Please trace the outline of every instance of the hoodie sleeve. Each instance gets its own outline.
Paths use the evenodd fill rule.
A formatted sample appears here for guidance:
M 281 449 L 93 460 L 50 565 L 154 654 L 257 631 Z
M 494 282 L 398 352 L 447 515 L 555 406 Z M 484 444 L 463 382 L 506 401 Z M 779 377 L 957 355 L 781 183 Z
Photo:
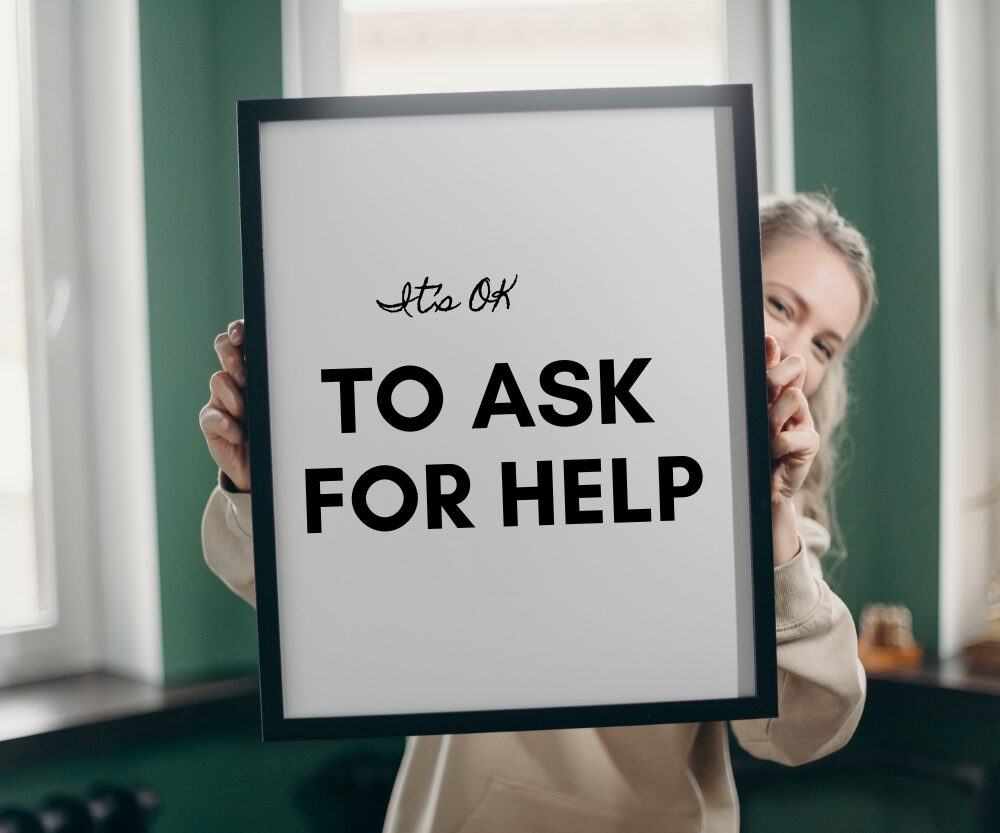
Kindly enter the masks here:
M 237 491 L 224 473 L 220 469 L 217 485 L 213 488 L 202 517 L 201 533 L 204 558 L 210 569 L 235 593 L 255 607 L 255 579 L 252 540 L 251 494 Z
M 824 757 L 844 746 L 850 740 L 861 717 L 866 696 L 866 674 L 858 657 L 856 625 L 848 608 L 823 579 L 819 556 L 829 547 L 830 535 L 824 527 L 809 518 L 798 518 L 800 550 L 792 560 L 774 568 L 779 717 L 731 721 L 732 732 L 742 748 L 755 757 L 794 766 Z

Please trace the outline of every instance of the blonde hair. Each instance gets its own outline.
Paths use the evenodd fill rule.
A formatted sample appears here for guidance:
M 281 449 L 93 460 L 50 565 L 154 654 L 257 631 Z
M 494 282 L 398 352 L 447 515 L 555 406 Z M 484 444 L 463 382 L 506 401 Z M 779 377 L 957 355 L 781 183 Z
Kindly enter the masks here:
M 842 560 L 844 556 L 843 537 L 836 519 L 834 488 L 840 449 L 844 439 L 841 429 L 851 398 L 847 382 L 845 359 L 865 328 L 877 303 L 875 277 L 870 249 L 863 235 L 839 213 L 829 196 L 819 193 L 798 193 L 788 196 L 769 196 L 761 198 L 760 211 L 762 256 L 784 243 L 804 238 L 820 240 L 840 254 L 856 279 L 861 294 L 861 306 L 858 320 L 841 348 L 832 359 L 821 383 L 808 402 L 821 443 L 807 476 L 795 499 L 796 510 L 803 516 L 812 518 L 830 530 L 833 544 L 828 552 Z

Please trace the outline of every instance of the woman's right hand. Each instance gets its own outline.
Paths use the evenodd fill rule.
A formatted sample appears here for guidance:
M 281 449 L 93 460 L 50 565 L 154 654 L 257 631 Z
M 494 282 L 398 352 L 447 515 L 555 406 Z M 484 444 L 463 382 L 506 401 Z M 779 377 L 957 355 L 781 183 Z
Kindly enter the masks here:
M 244 320 L 240 319 L 229 324 L 227 331 L 216 336 L 214 345 L 222 370 L 215 372 L 210 379 L 210 399 L 200 411 L 199 422 L 212 456 L 222 471 L 239 491 L 250 492 L 249 446 L 245 422 L 246 407 L 243 391 L 246 385 L 245 344 Z

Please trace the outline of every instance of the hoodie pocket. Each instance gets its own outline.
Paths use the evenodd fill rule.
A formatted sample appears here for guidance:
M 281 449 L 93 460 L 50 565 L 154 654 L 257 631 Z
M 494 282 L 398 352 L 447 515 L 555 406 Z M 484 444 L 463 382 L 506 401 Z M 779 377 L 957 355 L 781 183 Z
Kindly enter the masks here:
M 701 817 L 679 816 L 657 810 L 627 807 L 588 800 L 542 787 L 492 775 L 485 793 L 455 833 L 697 833 L 703 829 Z

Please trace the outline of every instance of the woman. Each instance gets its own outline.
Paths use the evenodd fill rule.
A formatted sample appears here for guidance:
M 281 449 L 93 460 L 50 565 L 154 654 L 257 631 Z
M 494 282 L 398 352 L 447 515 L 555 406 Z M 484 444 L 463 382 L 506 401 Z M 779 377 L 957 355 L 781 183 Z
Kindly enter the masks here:
M 779 717 L 731 721 L 732 731 L 742 747 L 755 756 L 794 766 L 829 754 L 848 742 L 862 714 L 867 682 L 857 654 L 857 638 L 852 615 L 822 577 L 820 557 L 830 546 L 829 486 L 836 458 L 830 439 L 844 414 L 846 395 L 844 358 L 864 328 L 876 301 L 871 257 L 864 239 L 823 196 L 801 194 L 764 200 L 761 210 L 767 373 L 772 459 L 772 509 L 779 706 Z M 385 833 L 498 833 L 533 830 L 603 833 L 658 831 L 738 831 L 739 817 L 725 722 L 409 737 L 387 813 Z M 222 370 L 211 376 L 211 399 L 200 412 L 201 427 L 220 472 L 201 523 L 206 562 L 233 591 L 255 605 L 248 450 L 243 425 L 243 324 L 238 320 L 215 339 Z

